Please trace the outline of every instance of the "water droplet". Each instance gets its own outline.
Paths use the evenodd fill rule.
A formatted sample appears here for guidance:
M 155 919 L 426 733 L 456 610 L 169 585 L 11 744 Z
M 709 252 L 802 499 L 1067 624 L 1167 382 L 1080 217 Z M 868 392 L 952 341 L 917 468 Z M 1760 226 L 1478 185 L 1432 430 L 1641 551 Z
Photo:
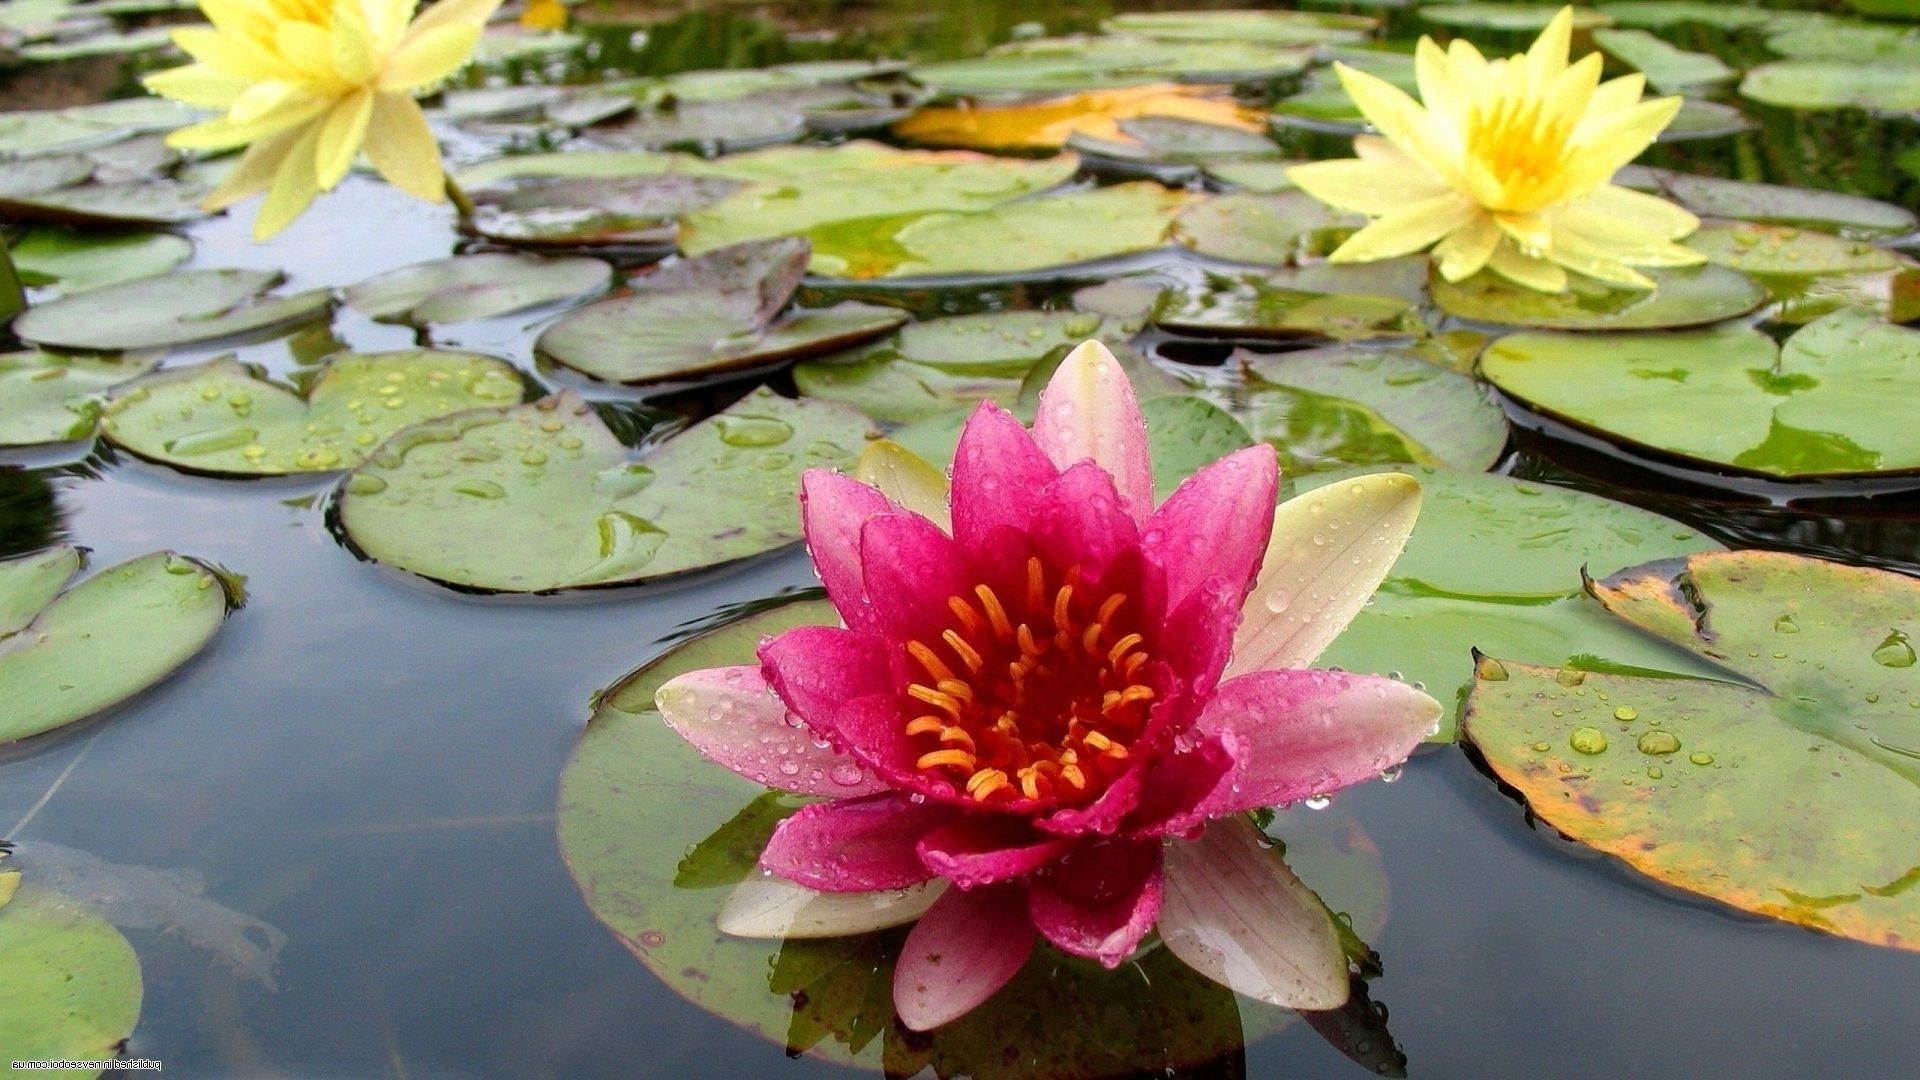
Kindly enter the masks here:
M 787 441 L 793 435 L 793 428 L 783 421 L 768 417 L 742 416 L 723 416 L 716 419 L 721 440 L 728 445 L 747 448 L 775 446 Z
M 1587 673 L 1572 669 L 1563 669 L 1556 674 L 1556 681 L 1561 685 L 1569 687 L 1580 686 L 1585 680 Z
M 1906 635 L 1901 630 L 1893 630 L 1872 653 L 1872 660 L 1883 666 L 1893 668 L 1903 668 L 1913 666 L 1916 660 L 1916 654 Z
M 645 519 L 619 511 L 610 511 L 601 515 L 596 522 L 600 553 L 604 561 L 618 561 L 627 566 L 638 566 L 650 561 L 666 538 L 666 532 Z
M 1494 659 L 1482 658 L 1477 671 L 1477 676 L 1483 681 L 1507 681 L 1510 677 L 1508 671 L 1502 663 Z
M 1799 628 L 1792 616 L 1783 614 L 1775 620 L 1774 628 L 1777 633 L 1788 634 L 1794 634 L 1799 632 Z
M 1647 731 L 1638 738 L 1636 745 L 1640 752 L 1650 755 L 1667 755 L 1677 752 L 1681 745 L 1679 740 L 1672 732 L 1664 730 Z
M 1332 797 L 1328 795 L 1314 795 L 1302 800 L 1302 805 L 1311 810 L 1324 810 L 1332 804 Z
M 1550 748 L 1550 743 L 1543 741 L 1538 741 L 1531 744 L 1531 749 L 1536 752 L 1546 753 Z
M 1613 715 L 1615 719 L 1624 722 L 1629 722 L 1637 719 L 1638 715 L 1637 710 L 1630 706 L 1623 705 L 1613 709 Z
M 1381 772 L 1380 776 L 1381 782 L 1390 784 L 1397 782 L 1400 778 L 1402 774 L 1402 765 L 1395 765 Z
M 1705 752 L 1697 751 L 1690 754 L 1688 759 L 1691 764 L 1698 766 L 1709 766 L 1714 763 L 1714 759 L 1712 755 Z
M 320 470 L 331 468 L 340 464 L 341 460 L 339 453 L 330 447 L 320 446 L 309 448 L 300 452 L 295 458 L 295 464 L 302 469 Z
M 1605 735 L 1597 728 L 1586 726 L 1574 730 L 1569 739 L 1569 746 L 1577 752 L 1588 755 L 1595 755 L 1605 752 L 1608 747 L 1608 741 Z
M 195 456 L 239 449 L 254 441 L 259 434 L 254 428 L 232 427 L 188 434 L 164 443 L 163 448 L 169 453 L 184 456 Z
M 384 479 L 376 475 L 361 473 L 355 473 L 348 478 L 345 487 L 348 493 L 354 495 L 370 495 L 377 494 L 387 489 L 389 483 Z
M 493 481 L 481 479 L 466 481 L 454 486 L 453 490 L 459 493 L 482 499 L 497 499 L 506 497 L 507 491 L 503 486 Z
M 1269 610 L 1277 614 L 1285 612 L 1291 601 L 1291 594 L 1283 587 L 1275 587 L 1267 593 L 1264 599 L 1264 603 Z
M 861 769 L 856 765 L 849 763 L 842 763 L 834 766 L 830 773 L 831 779 L 837 784 L 849 787 L 856 786 L 862 782 L 863 776 Z

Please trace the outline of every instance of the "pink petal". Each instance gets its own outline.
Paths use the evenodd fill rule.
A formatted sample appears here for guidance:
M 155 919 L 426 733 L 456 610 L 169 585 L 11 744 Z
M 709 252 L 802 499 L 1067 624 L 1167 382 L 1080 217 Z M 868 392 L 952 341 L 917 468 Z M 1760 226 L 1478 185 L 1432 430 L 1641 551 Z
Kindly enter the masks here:
M 1033 433 L 1036 442 L 1059 469 L 1066 470 L 1082 460 L 1091 460 L 1111 476 L 1125 507 L 1137 523 L 1144 523 L 1153 511 L 1153 482 L 1145 423 L 1127 375 L 1105 345 L 1090 340 L 1074 350 L 1060 365 L 1040 396 Z
M 902 711 L 902 695 L 887 692 L 847 702 L 824 726 L 816 726 L 815 731 L 875 773 L 893 789 L 921 796 L 935 803 L 974 806 L 973 801 L 949 782 L 931 777 L 916 768 L 918 753 L 904 731 L 910 716 Z
M 886 785 L 852 758 L 818 746 L 813 735 L 802 727 L 770 688 L 757 667 L 743 666 L 700 670 L 681 675 L 662 686 L 655 699 L 665 721 L 706 758 L 754 782 L 781 790 L 802 794 L 848 797 L 886 790 Z
M 1113 479 L 1099 465 L 1084 461 L 1072 467 L 1030 501 L 1029 537 L 1033 545 L 1054 567 L 1080 566 L 1087 581 L 1101 581 L 1116 563 L 1139 548 L 1138 527 L 1114 488 Z
M 1234 768 L 1234 757 L 1217 732 L 1189 749 L 1180 749 L 1162 756 L 1152 763 L 1144 779 L 1142 800 L 1125 824 L 1124 831 L 1130 835 L 1161 835 L 1167 832 L 1166 823 L 1175 819 L 1185 820 L 1189 811 L 1207 797 Z
M 757 651 L 767 681 L 791 710 L 815 731 L 825 734 L 837 712 L 849 701 L 894 690 L 889 646 L 876 635 L 833 627 L 809 626 L 786 631 L 764 642 Z
M 824 469 L 810 469 L 803 475 L 800 494 L 804 534 L 815 568 L 834 605 L 849 628 L 870 630 L 874 621 L 866 604 L 860 552 L 860 535 L 867 521 L 878 514 L 898 511 L 877 489 L 840 474 Z
M 1236 675 L 1258 670 L 1304 667 L 1312 663 L 1367 603 L 1399 555 L 1413 529 L 1422 499 L 1419 481 L 1404 473 L 1379 473 L 1339 481 L 1305 493 L 1281 505 L 1275 513 L 1271 539 L 1257 581 L 1246 602 L 1229 672 Z
M 1114 840 L 1095 843 L 1076 850 L 1070 860 L 1029 888 L 1029 913 L 1035 927 L 1057 947 L 1072 954 L 1096 960 L 1112 969 L 1132 954 L 1141 939 L 1154 925 L 1162 904 L 1161 843 Z
M 1036 833 L 1025 821 L 1008 815 L 965 815 L 921 838 L 917 851 L 927 869 L 966 890 L 1022 877 L 1053 863 L 1059 856 L 1072 848 L 1072 841 Z
M 795 884 L 825 892 L 870 892 L 908 887 L 931 878 L 917 855 L 916 844 L 922 836 L 950 820 L 954 811 L 944 806 L 914 802 L 904 795 L 889 793 L 808 805 L 779 824 L 760 858 L 761 867 Z
M 1347 1000 L 1350 985 L 1346 963 L 1330 916 L 1316 895 L 1304 886 L 1246 818 L 1237 816 L 1211 823 L 1198 841 L 1169 843 L 1165 857 L 1165 902 L 1158 921 L 1161 938 L 1173 953 L 1198 972 L 1246 996 L 1282 1007 L 1315 1010 L 1336 1008 Z
M 1147 770 L 1139 765 L 1114 779 L 1106 790 L 1090 804 L 1058 810 L 1034 822 L 1039 829 L 1058 836 L 1102 836 L 1114 834 L 1139 802 Z
M 983 402 L 965 425 L 957 447 L 952 472 L 952 534 L 969 551 L 998 525 L 1025 531 L 1034 495 L 1056 479 L 1060 472 L 1016 418 L 991 402 Z
M 1276 455 L 1271 446 L 1263 444 L 1236 452 L 1209 465 L 1183 483 L 1142 529 L 1142 545 L 1149 559 L 1165 571 L 1168 609 L 1176 608 L 1193 589 L 1212 576 L 1225 578 L 1243 591 L 1252 583 L 1269 540 L 1278 475 Z
M 1257 672 L 1225 681 L 1195 726 L 1196 733 L 1220 735 L 1236 760 L 1234 770 L 1191 813 L 1168 824 L 1176 829 L 1236 811 L 1278 805 L 1332 792 L 1378 775 L 1403 761 L 1435 727 L 1442 707 L 1425 693 L 1388 678 L 1312 669 Z
M 1157 654 L 1184 684 L 1204 695 L 1210 694 L 1231 659 L 1235 632 L 1245 594 L 1244 588 L 1238 581 L 1225 577 L 1212 577 L 1197 583 L 1168 615 L 1156 641 Z
M 948 598 L 971 596 L 976 577 L 959 544 L 936 526 L 917 515 L 895 512 L 870 519 L 862 534 L 862 555 L 867 595 L 881 632 L 891 641 L 935 642 L 954 621 Z
M 1031 954 L 1035 937 L 1022 890 L 1011 885 L 968 890 L 949 889 L 910 931 L 894 971 L 893 992 L 895 1009 L 903 1023 L 912 1030 L 927 1031 L 959 1018 L 991 997 L 1017 974 Z

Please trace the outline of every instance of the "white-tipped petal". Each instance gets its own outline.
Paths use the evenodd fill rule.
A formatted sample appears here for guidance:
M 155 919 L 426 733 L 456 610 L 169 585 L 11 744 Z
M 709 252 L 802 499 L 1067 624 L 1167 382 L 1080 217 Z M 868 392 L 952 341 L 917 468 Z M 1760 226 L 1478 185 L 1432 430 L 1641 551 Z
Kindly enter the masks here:
M 866 933 L 910 923 L 918 919 L 945 892 L 947 882 L 937 879 L 904 889 L 879 892 L 823 893 L 771 876 L 756 876 L 738 885 L 728 897 L 717 918 L 719 931 L 737 937 L 768 939 L 824 938 Z

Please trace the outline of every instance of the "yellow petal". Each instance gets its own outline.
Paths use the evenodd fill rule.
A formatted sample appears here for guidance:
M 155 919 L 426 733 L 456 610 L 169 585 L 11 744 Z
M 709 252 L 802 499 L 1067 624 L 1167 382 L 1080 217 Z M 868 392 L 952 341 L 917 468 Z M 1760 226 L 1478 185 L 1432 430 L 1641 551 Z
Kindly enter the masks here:
M 331 190 L 344 178 L 359 151 L 369 126 L 374 97 L 370 91 L 360 90 L 349 95 L 332 108 L 320 126 L 321 133 L 316 149 L 316 179 L 321 190 Z
M 1510 238 L 1522 251 L 1544 252 L 1551 246 L 1553 234 L 1551 226 L 1547 218 L 1537 214 L 1507 213 L 1496 213 L 1492 216 L 1500 231 Z
M 275 79 L 255 83 L 236 97 L 229 110 L 228 119 L 237 125 L 270 124 L 278 116 L 299 111 L 317 100 L 305 87 L 295 83 Z
M 1657 196 L 1612 185 L 1604 185 L 1564 206 L 1560 214 L 1575 219 L 1575 226 L 1586 232 L 1604 231 L 1607 226 L 1624 227 L 1652 234 L 1666 240 L 1677 240 L 1692 234 L 1699 227 L 1699 219 L 1689 211 Z
M 360 4 L 337 5 L 329 39 L 332 66 L 342 81 L 356 85 L 366 85 L 374 76 L 378 68 L 376 44 Z
M 321 134 L 322 124 L 314 123 L 302 128 L 285 155 L 256 217 L 253 233 L 255 241 L 263 241 L 285 229 L 310 205 L 320 190 L 316 180 L 316 164 L 315 153 Z
M 1494 250 L 1486 266 L 1502 277 L 1522 287 L 1548 293 L 1559 293 L 1567 288 L 1567 279 L 1565 271 L 1550 261 L 1523 256 L 1510 242 L 1503 242 Z
M 250 85 L 248 80 L 224 73 L 205 64 L 195 63 L 147 75 L 142 82 L 152 93 L 198 107 L 224 110 Z
M 442 27 L 466 26 L 478 29 L 483 27 L 500 5 L 501 0 L 439 0 L 408 27 L 407 37 L 413 37 Z
M 265 190 L 302 134 L 301 130 L 295 129 L 260 140 L 247 148 L 222 182 L 201 204 L 203 208 L 214 211 L 221 210 Z
M 316 24 L 298 21 L 286 21 L 276 25 L 274 40 L 276 48 L 285 62 L 302 73 L 317 75 L 332 71 L 332 43 L 330 34 Z
M 1395 257 L 1423 250 L 1448 234 L 1470 223 L 1480 212 L 1472 203 L 1449 190 L 1444 194 L 1409 205 L 1375 221 L 1352 236 L 1328 257 L 1334 262 L 1362 262 Z
M 302 124 L 325 111 L 329 103 L 320 99 L 313 99 L 298 108 L 280 111 L 260 120 L 244 123 L 235 122 L 227 117 L 220 117 L 171 132 L 166 137 L 166 145 L 178 149 L 201 150 L 224 150 L 236 148 L 279 133 Z
M 481 28 L 473 26 L 445 26 L 422 34 L 410 33 L 388 59 L 380 75 L 379 89 L 385 92 L 416 91 L 441 83 L 467 62 L 481 35 Z
M 1601 175 L 1606 178 L 1639 155 L 1672 120 L 1684 103 L 1680 97 L 1668 97 L 1644 102 L 1597 118 L 1589 117 L 1576 128 L 1572 140 L 1571 161 L 1602 171 Z
M 1644 95 L 1646 77 L 1638 72 L 1604 82 L 1597 87 L 1589 101 L 1587 114 L 1582 123 L 1590 123 L 1605 115 L 1617 112 L 1638 103 Z
M 1336 62 L 1334 68 L 1350 98 L 1380 135 L 1404 152 L 1419 160 L 1437 175 L 1451 183 L 1456 171 L 1454 164 L 1458 157 L 1458 141 L 1450 130 L 1437 129 L 1427 112 L 1400 89 L 1380 78 Z
M 1474 86 L 1483 82 L 1490 76 L 1489 63 L 1472 42 L 1464 38 L 1457 37 L 1448 43 L 1447 53 L 1457 78 L 1463 85 Z
M 1457 282 L 1472 276 L 1483 268 L 1505 235 L 1490 215 L 1479 214 L 1472 222 L 1448 235 L 1434 248 L 1433 257 L 1442 277 L 1449 282 Z
M 1563 230 L 1555 234 L 1555 241 L 1548 253 L 1549 259 L 1565 268 L 1612 285 L 1638 289 L 1653 289 L 1656 284 L 1653 280 L 1633 270 L 1615 257 L 1603 246 L 1590 243 L 1577 234 Z
M 418 104 L 405 94 L 375 94 L 365 144 L 366 153 L 380 174 L 402 191 L 430 202 L 445 200 L 445 180 L 438 145 Z
M 1431 115 L 1450 126 L 1459 135 L 1466 130 L 1473 89 L 1470 83 L 1464 82 L 1446 52 L 1430 38 L 1422 36 L 1418 44 L 1415 57 L 1416 77 L 1422 103 Z
M 1537 88 L 1542 87 L 1566 69 L 1570 52 L 1573 11 L 1570 5 L 1559 10 L 1526 53 L 1526 67 L 1530 70 L 1532 85 Z
M 173 31 L 170 36 L 175 45 L 193 59 L 227 74 L 249 79 L 271 78 L 280 71 L 280 65 L 274 55 L 243 40 L 227 36 L 206 27 L 189 27 Z
M 1287 176 L 1296 186 L 1329 206 L 1372 216 L 1385 215 L 1414 203 L 1447 193 L 1447 188 L 1423 169 L 1398 169 L 1373 161 L 1355 158 L 1316 162 L 1288 169 Z

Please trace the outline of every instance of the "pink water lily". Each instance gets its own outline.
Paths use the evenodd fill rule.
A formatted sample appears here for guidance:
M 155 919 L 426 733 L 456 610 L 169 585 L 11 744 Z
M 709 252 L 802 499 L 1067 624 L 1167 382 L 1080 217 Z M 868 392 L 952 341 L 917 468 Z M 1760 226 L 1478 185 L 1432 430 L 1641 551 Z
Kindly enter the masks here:
M 1305 668 L 1367 601 L 1404 544 L 1419 505 L 1418 483 L 1397 473 L 1332 484 L 1275 508 L 1278 473 L 1273 448 L 1261 444 L 1210 463 L 1156 507 L 1144 422 L 1125 373 L 1102 345 L 1089 342 L 1067 358 L 1041 397 L 1033 430 L 988 402 L 965 425 L 950 480 L 883 443 L 861 470 L 876 486 L 824 470 L 806 474 L 801 498 L 809 551 L 843 626 L 798 628 L 762 643 L 758 665 L 692 672 L 663 686 L 657 700 L 665 719 L 709 758 L 768 786 L 821 797 L 780 824 L 760 859 L 767 875 L 742 887 L 719 920 L 727 933 L 767 936 L 850 933 L 916 921 L 895 970 L 894 1003 L 904 1023 L 924 1031 L 959 1017 L 991 996 L 1024 965 L 1039 935 L 1063 951 L 1118 966 L 1156 926 L 1166 946 L 1199 971 L 1252 997 L 1299 1008 L 1335 1008 L 1347 995 L 1346 968 L 1325 910 L 1264 844 L 1243 811 L 1323 796 L 1399 765 L 1439 721 L 1438 703 L 1394 679 Z

